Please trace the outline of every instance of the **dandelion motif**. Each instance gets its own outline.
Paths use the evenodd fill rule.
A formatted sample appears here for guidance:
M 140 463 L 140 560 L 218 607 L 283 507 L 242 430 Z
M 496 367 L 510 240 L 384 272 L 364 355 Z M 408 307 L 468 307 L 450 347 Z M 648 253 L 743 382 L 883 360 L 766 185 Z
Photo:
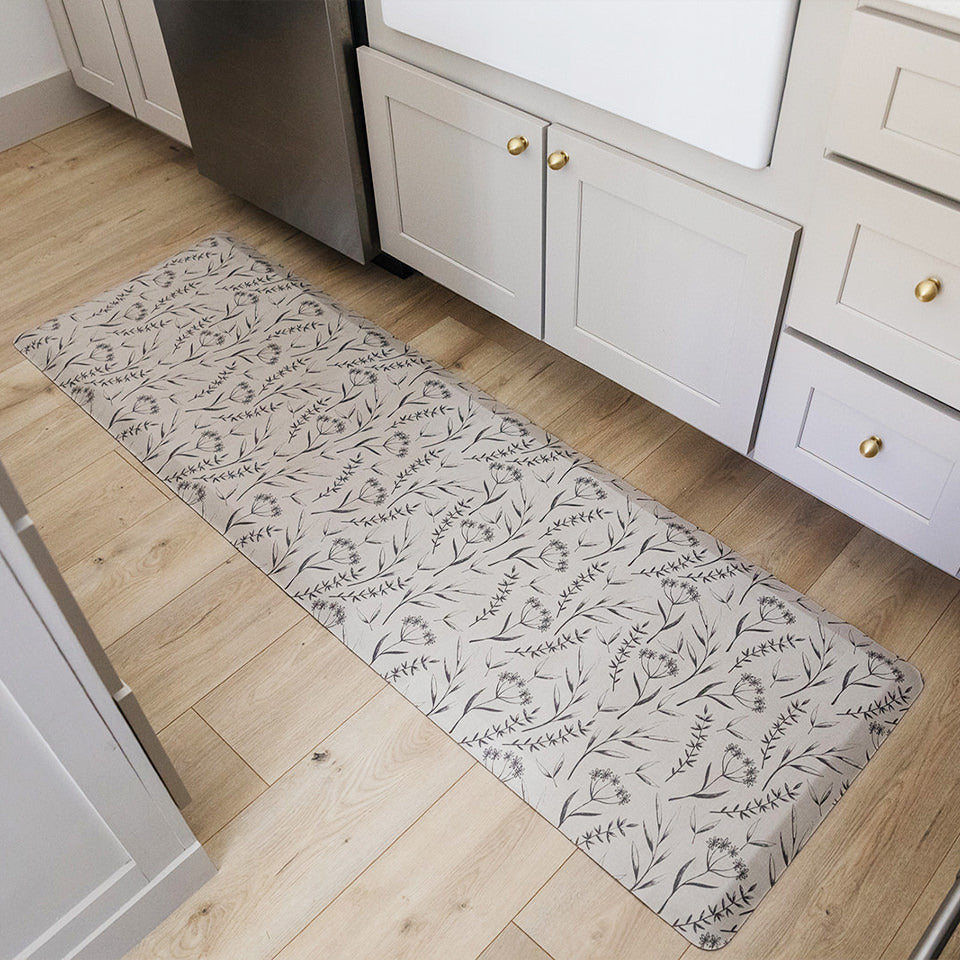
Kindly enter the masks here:
M 364 345 L 379 348 L 384 348 L 389 345 L 389 340 L 385 335 L 375 331 L 367 331 L 363 341 Z
M 327 414 L 320 414 L 316 420 L 316 429 L 320 435 L 339 434 L 343 433 L 345 429 L 344 421 L 339 418 L 331 416 Z
M 466 543 L 491 542 L 494 538 L 495 532 L 493 527 L 488 524 L 480 522 L 467 518 L 461 522 L 461 533 Z
M 559 572 L 567 571 L 568 563 L 569 549 L 562 541 L 555 539 L 548 543 L 548 545 L 542 549 L 539 555 L 540 560 L 547 566 Z
M 484 751 L 482 756 L 484 765 L 502 781 L 507 782 L 513 779 L 523 778 L 524 766 L 521 758 L 511 751 L 503 751 L 495 747 L 487 747 Z
M 201 432 L 200 436 L 197 442 L 197 449 L 204 453 L 213 454 L 218 454 L 224 451 L 224 444 L 219 434 L 215 430 L 208 429 Z
M 528 431 L 525 425 L 518 419 L 514 417 L 502 417 L 500 421 L 500 431 L 502 435 L 513 437 L 524 437 L 528 435 Z
M 251 385 L 247 381 L 242 381 L 235 386 L 229 395 L 229 399 L 234 402 L 246 405 L 253 401 L 255 394 Z
M 307 317 L 315 317 L 322 316 L 324 311 L 319 302 L 309 299 L 301 302 L 298 313 L 302 316 Z
M 739 854 L 739 850 L 729 838 L 713 836 L 707 842 L 706 868 L 708 872 L 718 876 L 730 879 L 745 880 L 748 875 L 748 868 Z
M 374 384 L 377 380 L 377 374 L 371 370 L 367 370 L 355 367 L 349 370 L 349 379 L 354 386 L 366 386 Z
M 424 382 L 423 390 L 423 394 L 426 398 L 437 400 L 448 399 L 452 396 L 451 392 L 443 382 L 437 379 L 429 379 Z
M 123 314 L 124 318 L 138 324 L 146 318 L 148 312 L 146 307 L 141 303 L 137 302 L 130 305 Z
M 552 623 L 552 617 L 540 600 L 532 596 L 524 603 L 519 616 L 519 624 L 529 628 L 535 628 L 541 631 L 546 631 Z
M 747 879 L 749 872 L 745 861 L 741 858 L 739 850 L 729 838 L 712 836 L 708 839 L 705 861 L 705 869 L 697 873 L 686 872 L 686 867 L 677 874 L 670 894 L 661 905 L 658 912 L 662 912 L 673 897 L 683 888 L 689 886 L 704 886 L 703 879 L 712 876 L 741 881 Z
M 723 942 L 720 937 L 713 933 L 705 932 L 700 934 L 699 945 L 702 949 L 716 949 L 722 946 Z
M 529 705 L 532 701 L 532 696 L 527 687 L 526 683 L 518 673 L 511 671 L 502 671 L 498 676 L 495 692 L 495 699 L 502 702 L 515 705 Z
M 784 601 L 772 595 L 764 595 L 759 598 L 759 611 L 761 620 L 765 623 L 788 625 L 796 623 L 796 617 Z
M 417 616 L 406 616 L 401 624 L 400 639 L 402 643 L 417 645 L 433 645 L 436 641 L 436 636 L 424 618 Z
M 736 744 L 730 742 L 725 749 L 721 762 L 721 774 L 723 778 L 735 783 L 740 783 L 746 786 L 752 786 L 757 780 L 757 767 L 755 762 L 745 755 L 744 751 Z
M 679 581 L 669 577 L 665 577 L 660 580 L 664 594 L 672 605 L 680 605 L 698 601 L 700 597 L 699 590 L 691 583 L 684 581 Z
M 625 805 L 630 802 L 631 795 L 622 784 L 620 778 L 609 768 L 591 770 L 590 777 L 590 796 L 593 801 L 610 804 Z
M 592 817 L 598 815 L 598 811 L 589 809 L 593 804 L 614 805 L 624 805 L 630 802 L 631 796 L 622 783 L 619 777 L 612 770 L 597 768 L 590 772 L 590 778 L 586 798 L 579 803 L 573 802 L 579 791 L 574 791 L 565 802 L 558 821 L 558 826 L 562 826 L 565 821 L 574 817 Z
M 519 468 L 514 465 L 500 461 L 496 461 L 491 466 L 491 474 L 493 479 L 496 484 L 507 484 L 511 482 L 519 482 L 522 478 L 522 473 Z
M 334 539 L 328 555 L 328 559 L 335 563 L 343 565 L 355 565 L 360 563 L 361 558 L 356 546 L 350 539 L 339 537 Z
M 159 404 L 154 398 L 146 394 L 142 394 L 136 397 L 133 407 L 133 412 L 139 415 L 155 415 L 159 413 Z
M 263 518 L 276 518 L 280 516 L 282 512 L 278 501 L 273 495 L 265 493 L 257 493 L 254 497 L 250 509 L 251 514 Z
M 663 652 L 655 651 L 649 648 L 644 648 L 639 653 L 640 667 L 649 679 L 658 679 L 677 676 L 679 669 L 677 658 Z
M 384 444 L 384 449 L 391 454 L 397 457 L 403 457 L 408 453 L 410 444 L 409 437 L 407 434 L 401 431 L 395 431 Z
M 374 478 L 370 478 L 364 482 L 358 493 L 359 499 L 369 504 L 377 506 L 385 502 L 387 498 L 387 493 L 384 487 L 379 481 Z
M 314 617 L 325 626 L 332 627 L 341 626 L 345 620 L 345 611 L 342 605 L 332 601 L 321 599 L 315 601 L 312 605 L 312 612 Z
M 872 650 L 868 652 L 868 672 L 874 677 L 886 680 L 892 680 L 898 683 L 904 681 L 904 674 L 892 657 L 882 654 L 878 651 Z
M 164 289 L 168 288 L 173 284 L 176 274 L 169 268 L 162 271 L 153 278 L 156 285 Z
M 579 477 L 574 484 L 574 493 L 577 498 L 583 500 L 594 500 L 599 501 L 605 499 L 607 495 L 602 485 L 595 479 L 588 477 Z
M 91 350 L 90 355 L 93 360 L 98 363 L 108 363 L 112 361 L 115 355 L 113 348 L 106 344 L 99 344 Z
M 257 358 L 266 365 L 271 366 L 277 363 L 281 354 L 281 350 L 278 344 L 274 342 L 269 342 L 257 352 Z
M 237 306 L 244 306 L 253 305 L 259 302 L 259 297 L 256 293 L 249 291 L 240 291 L 235 294 L 235 302 Z
M 683 547 L 697 547 L 699 544 L 698 538 L 685 527 L 681 524 L 675 521 L 667 522 L 666 541 L 672 545 Z
M 738 701 L 741 705 L 755 712 L 761 712 L 765 709 L 764 690 L 762 683 L 755 675 L 744 673 L 733 687 L 732 697 Z
M 226 335 L 220 332 L 213 330 L 202 330 L 198 337 L 199 343 L 202 347 L 217 346 L 223 345 L 226 341 Z

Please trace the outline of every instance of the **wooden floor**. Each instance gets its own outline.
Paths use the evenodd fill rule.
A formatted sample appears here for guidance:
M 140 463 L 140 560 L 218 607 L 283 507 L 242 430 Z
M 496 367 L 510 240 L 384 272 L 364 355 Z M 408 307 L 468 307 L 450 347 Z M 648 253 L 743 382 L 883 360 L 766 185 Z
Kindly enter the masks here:
M 422 277 L 403 280 L 349 261 L 199 177 L 189 151 L 109 109 L 0 154 L 0 455 L 120 675 L 135 691 L 195 797 L 185 816 L 220 868 L 218 875 L 129 956 L 139 958 L 474 960 L 672 960 L 700 955 L 348 652 L 222 538 L 153 479 L 11 347 L 13 336 L 115 285 L 213 231 L 230 231 L 484 388 L 918 665 L 927 684 L 919 701 L 723 955 L 724 959 L 765 958 L 852 960 L 905 958 L 960 866 L 960 584 L 668 415 Z

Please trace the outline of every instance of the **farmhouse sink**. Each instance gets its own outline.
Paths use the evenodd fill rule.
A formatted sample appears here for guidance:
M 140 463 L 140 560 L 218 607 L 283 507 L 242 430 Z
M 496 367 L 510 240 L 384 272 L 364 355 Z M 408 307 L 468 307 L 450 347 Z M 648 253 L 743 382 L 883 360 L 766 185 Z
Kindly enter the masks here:
M 388 27 L 591 104 L 752 169 L 769 165 L 799 0 L 455 0 L 381 0 L 383 19 Z

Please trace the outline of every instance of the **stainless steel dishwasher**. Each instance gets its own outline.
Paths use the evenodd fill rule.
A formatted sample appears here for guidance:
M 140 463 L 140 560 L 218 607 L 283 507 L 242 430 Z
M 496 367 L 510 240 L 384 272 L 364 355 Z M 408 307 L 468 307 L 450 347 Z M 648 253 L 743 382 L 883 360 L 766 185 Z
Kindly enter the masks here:
M 366 262 L 378 252 L 372 194 L 364 136 L 355 51 L 365 29 L 362 2 L 352 0 L 154 0 L 200 173 L 359 262 Z

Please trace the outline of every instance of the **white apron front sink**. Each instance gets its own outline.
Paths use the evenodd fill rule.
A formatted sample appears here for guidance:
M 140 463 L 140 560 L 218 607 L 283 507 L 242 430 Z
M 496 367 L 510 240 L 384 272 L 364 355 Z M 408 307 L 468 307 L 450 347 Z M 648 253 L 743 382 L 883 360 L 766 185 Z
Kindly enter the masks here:
M 601 108 L 745 166 L 758 169 L 769 165 L 799 0 L 382 0 L 383 19 L 387 26 Z

